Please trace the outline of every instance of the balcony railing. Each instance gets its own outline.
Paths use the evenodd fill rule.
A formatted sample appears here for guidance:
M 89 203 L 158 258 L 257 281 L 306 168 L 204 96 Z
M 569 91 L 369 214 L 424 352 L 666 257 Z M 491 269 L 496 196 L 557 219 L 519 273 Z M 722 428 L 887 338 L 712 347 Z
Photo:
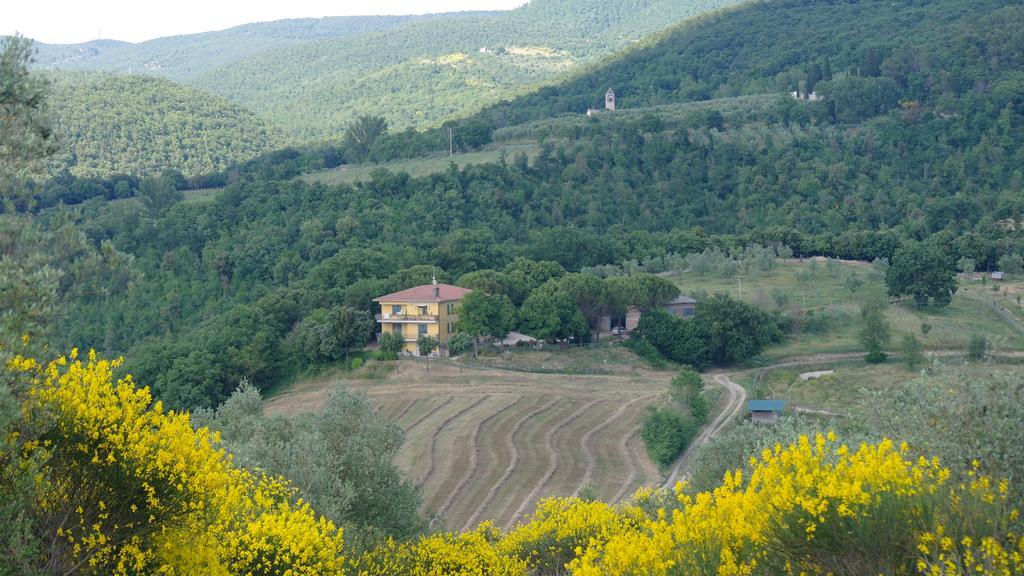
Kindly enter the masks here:
M 438 315 L 399 314 L 387 313 L 375 315 L 378 322 L 438 322 Z

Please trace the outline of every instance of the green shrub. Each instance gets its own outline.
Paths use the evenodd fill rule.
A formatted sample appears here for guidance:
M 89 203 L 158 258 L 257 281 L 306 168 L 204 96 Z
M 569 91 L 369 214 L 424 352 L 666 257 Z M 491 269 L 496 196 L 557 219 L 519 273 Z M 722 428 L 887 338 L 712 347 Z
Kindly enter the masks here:
M 644 338 L 633 338 L 625 341 L 625 346 L 646 361 L 651 367 L 659 369 L 664 368 L 667 364 L 664 358 L 654 346 L 649 341 Z
M 688 417 L 672 410 L 651 407 L 643 423 L 641 434 L 648 453 L 652 459 L 661 466 L 668 466 L 689 444 L 696 435 L 699 425 L 692 417 Z
M 351 360 L 350 367 L 352 371 L 357 370 L 363 366 L 364 361 L 362 357 L 356 357 Z
M 448 343 L 448 347 L 449 355 L 453 356 L 461 354 L 471 349 L 473 344 L 473 338 L 468 334 L 460 333 L 453 336 Z
M 378 338 L 379 350 L 382 352 L 396 356 L 401 352 L 404 344 L 403 338 L 399 335 L 387 332 L 385 332 Z
M 979 334 L 973 334 L 969 342 L 968 349 L 968 358 L 975 361 L 979 361 L 985 358 L 988 350 L 988 342 L 986 336 Z

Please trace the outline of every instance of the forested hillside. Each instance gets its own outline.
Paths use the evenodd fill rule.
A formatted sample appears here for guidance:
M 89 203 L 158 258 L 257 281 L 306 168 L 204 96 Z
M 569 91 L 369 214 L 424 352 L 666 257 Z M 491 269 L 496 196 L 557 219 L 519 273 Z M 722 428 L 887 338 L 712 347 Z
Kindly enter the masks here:
M 895 104 L 894 96 L 933 103 L 945 95 L 947 99 L 969 93 L 986 94 L 996 79 L 1013 77 L 1021 59 L 1018 0 L 984 0 L 972 3 L 927 0 L 911 2 L 804 0 L 778 0 L 751 4 L 684 23 L 656 43 L 634 51 L 573 80 L 494 107 L 489 115 L 497 125 L 509 125 L 565 113 L 577 113 L 599 103 L 607 87 L 615 87 L 620 109 L 743 95 L 818 90 L 818 82 L 833 78 L 858 77 L 853 85 L 824 86 L 820 89 L 852 88 L 870 95 L 880 92 L 888 97 L 887 104 Z M 877 110 L 854 111 L 841 119 L 855 121 L 874 114 Z M 852 94 L 838 106 L 859 96 Z
M 632 0 L 624 2 L 534 0 L 522 8 L 506 12 L 468 12 L 417 17 L 332 18 L 255 24 L 218 32 L 159 39 L 138 44 L 99 41 L 73 46 L 42 46 L 38 65 L 47 68 L 144 73 L 167 77 L 227 98 L 280 126 L 293 141 L 338 139 L 346 124 L 361 114 L 382 114 L 393 128 L 428 128 L 468 115 L 491 103 L 565 77 L 581 65 L 594 62 L 690 16 L 732 4 L 738 0 Z
M 362 16 L 295 19 L 247 24 L 220 31 L 165 37 L 138 43 L 121 42 L 114 40 L 99 40 L 69 45 L 37 43 L 38 55 L 36 65 L 44 69 L 77 70 L 98 70 L 116 73 L 147 73 L 183 82 L 216 68 L 270 50 L 294 44 L 326 38 L 343 38 L 371 32 L 383 31 L 420 19 L 459 17 L 463 14 L 440 14 L 420 16 Z
M 101 73 L 51 74 L 54 83 L 50 105 L 55 115 L 55 126 L 62 138 L 61 151 L 51 162 L 55 170 L 68 169 L 72 175 L 85 177 L 108 176 L 115 174 L 146 175 L 173 168 L 188 176 L 223 170 L 232 164 L 248 160 L 280 146 L 283 140 L 280 134 L 250 112 L 217 97 L 158 78 L 143 76 L 119 76 Z
M 88 202 L 79 224 L 94 242 L 108 241 L 133 255 L 139 277 L 100 300 L 75 300 L 58 340 L 127 354 L 134 368 L 160 394 L 183 405 L 218 401 L 244 377 L 262 387 L 274 384 L 303 362 L 292 346 L 305 319 L 315 322 L 334 306 L 372 314 L 372 296 L 429 280 L 431 267 L 450 280 L 479 269 L 503 270 L 517 256 L 554 261 L 567 269 L 750 244 L 786 244 L 798 255 L 820 254 L 859 259 L 890 258 L 902 243 L 921 239 L 939 247 L 951 263 L 967 258 L 983 269 L 1004 255 L 1024 252 L 1020 232 L 1024 155 L 1024 85 L 1019 77 L 1024 7 L 1014 1 L 975 3 L 970 11 L 954 0 L 896 4 L 864 0 L 849 3 L 775 2 L 739 9 L 668 37 L 630 68 L 616 63 L 576 81 L 604 87 L 601 78 L 672 78 L 672 66 L 697 66 L 708 83 L 778 91 L 810 82 L 825 99 L 811 102 L 781 95 L 673 105 L 532 126 L 530 134 L 545 141 L 535 160 L 518 157 L 417 178 L 379 171 L 357 185 L 315 186 L 293 178 L 311 166 L 324 166 L 337 151 L 282 151 L 232 170 L 232 183 L 210 203 L 165 204 Z M 504 110 L 557 111 L 574 90 L 559 88 L 509 104 Z M 699 59 L 654 56 L 701 42 L 709 43 Z M 789 25 L 739 33 L 755 19 Z M 866 40 L 835 41 L 847 27 L 861 30 Z M 883 39 L 902 26 L 898 48 Z M 628 104 L 631 85 L 624 80 L 619 89 Z

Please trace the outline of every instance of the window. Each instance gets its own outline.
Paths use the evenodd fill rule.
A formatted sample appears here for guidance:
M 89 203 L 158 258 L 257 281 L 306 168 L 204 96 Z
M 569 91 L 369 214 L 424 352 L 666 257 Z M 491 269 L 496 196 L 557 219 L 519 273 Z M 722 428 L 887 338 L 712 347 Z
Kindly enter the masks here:
M 447 312 L 448 314 L 452 314 L 455 312 L 455 308 L 456 304 L 450 303 L 447 306 Z
M 400 305 L 392 305 L 392 314 L 394 314 L 398 315 L 402 314 L 402 306 Z
M 393 324 L 391 325 L 392 329 L 392 333 L 394 334 L 401 335 L 402 333 L 402 325 L 400 324 Z
M 427 335 L 427 331 L 428 327 L 426 324 L 422 324 L 418 325 L 418 334 L 421 336 Z
M 448 333 L 453 335 L 456 331 L 455 324 L 449 321 L 448 326 Z
M 691 307 L 687 307 L 682 309 L 682 316 L 685 317 L 691 317 L 695 315 L 695 308 Z
M 418 312 L 420 316 L 427 316 L 428 314 L 428 307 L 425 305 L 419 305 L 418 308 L 419 312 Z

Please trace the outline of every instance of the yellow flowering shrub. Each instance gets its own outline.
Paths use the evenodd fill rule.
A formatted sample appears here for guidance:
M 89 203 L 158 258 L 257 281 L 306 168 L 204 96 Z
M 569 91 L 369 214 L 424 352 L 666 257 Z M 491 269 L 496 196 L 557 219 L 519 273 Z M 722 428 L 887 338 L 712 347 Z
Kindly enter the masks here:
M 357 573 L 361 576 L 385 576 L 398 575 L 421 576 L 510 576 L 526 574 L 527 564 L 519 558 L 500 553 L 496 546 L 502 532 L 488 522 L 483 522 L 473 531 L 457 535 L 444 533 L 424 537 L 415 542 L 399 543 L 392 541 L 363 555 L 357 565 Z
M 45 462 L 36 477 L 40 526 L 51 537 L 52 565 L 99 574 L 309 574 L 340 573 L 343 560 L 341 532 L 325 519 L 318 519 L 303 502 L 292 503 L 294 490 L 283 480 L 256 475 L 233 466 L 229 455 L 217 447 L 218 435 L 192 428 L 188 414 L 164 411 L 160 402 L 153 402 L 147 388 L 137 388 L 129 375 L 115 383 L 112 374 L 120 361 L 99 360 L 92 351 L 84 363 L 73 350 L 69 358 L 63 357 L 44 366 L 18 356 L 9 362 L 8 370 L 31 374 L 32 384 L 23 407 L 23 428 L 34 432 L 21 446 L 22 459 Z
M 612 537 L 636 530 L 642 525 L 644 518 L 642 511 L 634 506 L 618 509 L 603 502 L 582 500 L 578 498 L 553 498 L 541 500 L 529 521 L 516 527 L 501 539 L 499 546 L 501 552 L 526 561 L 532 571 L 542 574 L 560 573 L 573 558 L 584 548 L 599 545 Z
M 128 376 L 115 382 L 112 373 L 119 363 L 98 359 L 92 352 L 85 362 L 73 354 L 45 365 L 15 355 L 6 368 L 31 380 L 19 425 L 7 435 L 17 465 L 35 478 L 35 526 L 46 539 L 49 567 L 58 573 L 197 575 L 325 575 L 506 576 L 574 573 L 580 575 L 661 575 L 892 574 L 1024 576 L 1024 540 L 1009 484 L 978 474 L 978 465 L 960 482 L 935 459 L 910 459 L 907 447 L 887 440 L 850 449 L 830 434 L 767 450 L 750 461 L 749 472 L 733 471 L 712 491 L 690 494 L 682 483 L 672 492 L 641 488 L 626 506 L 569 498 L 540 500 L 534 514 L 506 533 L 486 522 L 464 534 L 438 533 L 407 542 L 389 541 L 354 558 L 343 557 L 342 531 L 312 510 L 286 481 L 235 467 L 214 432 L 193 429 L 188 415 L 166 410 Z
M 890 441 L 860 446 L 854 453 L 831 436 L 806 439 L 785 449 L 778 445 L 751 462 L 751 476 L 745 480 L 740 472 L 727 474 L 721 486 L 712 491 L 687 496 L 682 485 L 675 487 L 680 506 L 669 513 L 662 511 L 639 530 L 610 538 L 605 544 L 585 549 L 570 565 L 574 574 L 852 574 L 907 573 L 913 569 L 924 570 L 929 565 L 914 562 L 918 537 L 932 524 L 939 510 L 950 509 L 952 516 L 965 521 L 964 504 L 988 497 L 975 491 L 959 491 L 948 488 L 949 472 L 935 460 L 909 461 L 906 446 L 895 447 Z M 999 541 L 1017 547 L 1017 537 L 1011 534 Z M 1010 511 L 1004 517 L 1015 522 L 1017 513 Z M 982 574 L 1003 574 L 996 570 Z

